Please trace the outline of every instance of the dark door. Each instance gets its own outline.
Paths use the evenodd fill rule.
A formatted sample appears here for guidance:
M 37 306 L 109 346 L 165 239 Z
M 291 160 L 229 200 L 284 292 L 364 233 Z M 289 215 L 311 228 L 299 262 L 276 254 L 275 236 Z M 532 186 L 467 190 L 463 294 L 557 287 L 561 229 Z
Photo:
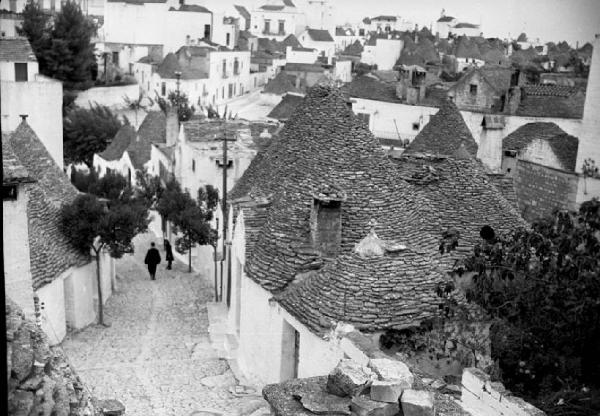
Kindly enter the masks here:
M 27 63 L 15 63 L 15 81 L 28 81 L 28 78 Z

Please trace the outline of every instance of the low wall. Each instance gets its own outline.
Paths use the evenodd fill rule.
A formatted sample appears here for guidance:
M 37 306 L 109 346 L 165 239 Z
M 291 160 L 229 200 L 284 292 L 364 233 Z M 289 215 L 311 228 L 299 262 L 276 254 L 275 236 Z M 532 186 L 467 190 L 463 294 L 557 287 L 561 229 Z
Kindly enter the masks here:
M 462 380 L 461 401 L 464 408 L 475 416 L 544 416 L 544 412 L 528 403 L 522 399 L 512 395 L 505 389 L 503 384 L 498 382 L 491 382 L 490 377 L 482 371 L 475 368 L 468 368 L 463 373 Z
M 474 416 L 545 416 L 544 412 L 528 403 L 522 399 L 512 395 L 505 389 L 502 383 L 491 381 L 491 377 L 478 368 L 466 368 L 462 373 L 460 392 L 460 398 L 451 399 L 454 404 Z M 374 337 L 352 330 L 351 326 L 344 329 L 344 325 L 339 325 L 331 335 L 336 336 L 335 332 L 339 332 L 340 346 L 345 356 L 365 367 L 371 358 L 387 358 L 398 361 L 402 360 L 386 355 L 380 350 Z M 444 395 L 449 395 L 448 390 L 443 382 L 424 378 L 418 374 L 423 374 L 420 368 L 413 368 L 409 363 L 405 363 L 410 367 L 415 379 L 413 388 L 423 389 L 433 391 L 440 388 L 435 387 L 436 383 L 442 386 L 440 392 Z M 436 395 L 436 401 L 442 396 Z
M 75 105 L 85 108 L 90 108 L 95 103 L 115 109 L 127 108 L 124 97 L 128 97 L 131 99 L 137 99 L 139 96 L 140 87 L 136 84 L 131 85 L 107 87 L 94 87 L 79 93 L 75 101 Z

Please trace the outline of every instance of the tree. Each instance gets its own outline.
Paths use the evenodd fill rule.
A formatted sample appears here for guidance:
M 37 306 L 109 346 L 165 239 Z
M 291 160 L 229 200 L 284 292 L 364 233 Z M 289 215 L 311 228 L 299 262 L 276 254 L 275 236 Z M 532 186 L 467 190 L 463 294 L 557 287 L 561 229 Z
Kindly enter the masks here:
M 66 116 L 63 120 L 63 130 L 64 152 L 65 164 L 74 163 L 84 163 L 90 168 L 92 168 L 93 162 L 93 154 L 103 152 L 110 143 L 123 124 L 117 115 L 112 112 L 108 107 L 96 104 L 89 109 L 78 107 L 69 110 Z M 128 118 L 124 118 L 125 125 L 129 123 Z
M 23 11 L 23 25 L 18 31 L 19 35 L 27 37 L 38 60 L 40 72 L 45 75 L 64 81 L 67 87 L 72 86 L 81 86 L 81 83 L 90 82 L 92 77 L 92 72 L 96 63 L 91 38 L 96 30 L 92 21 L 85 17 L 76 3 L 69 1 L 63 5 L 62 9 L 56 16 L 52 25 L 50 16 L 44 12 L 37 2 L 29 1 Z
M 582 204 L 578 213 L 560 212 L 534 222 L 531 229 L 519 229 L 508 235 L 492 236 L 474 247 L 473 253 L 457 266 L 457 270 L 475 272 L 471 287 L 467 291 L 467 298 L 477 303 L 496 320 L 491 330 L 492 346 L 492 357 L 498 361 L 503 381 L 512 390 L 532 401 L 552 415 L 595 415 L 600 409 L 600 384 L 597 377 L 600 372 L 600 239 L 600 201 L 595 199 Z M 558 401 L 569 404 L 557 406 Z
M 179 184 L 176 180 L 172 180 L 167 184 L 156 205 L 156 208 L 163 218 L 171 223 L 175 232 L 181 236 L 175 241 L 175 247 L 178 252 L 183 253 L 188 252 L 188 271 L 191 272 L 191 249 L 198 244 L 201 245 L 206 245 L 211 243 L 215 237 L 215 233 L 210 227 L 209 222 L 212 218 L 212 210 L 209 209 L 208 201 L 197 201 L 192 198 L 188 192 L 183 192 Z
M 71 176 L 71 182 L 79 191 L 92 194 L 102 199 L 115 200 L 123 199 L 124 195 L 128 197 L 133 192 L 129 188 L 129 184 L 128 180 L 117 172 L 107 172 L 103 177 L 98 177 L 97 173 L 92 169 L 89 173 L 84 172 L 80 172 L 73 168 Z
M 154 101 L 140 90 L 139 95 L 137 99 L 133 99 L 127 96 L 124 96 L 124 100 L 127 107 L 135 112 L 135 125 L 138 126 L 138 111 L 143 110 L 145 111 L 148 108 L 154 105 Z
M 187 121 L 191 118 L 195 111 L 194 105 L 190 106 L 189 104 L 189 100 L 186 94 L 181 92 L 175 91 L 171 91 L 168 95 L 168 99 L 172 107 L 177 108 L 179 122 Z
M 136 181 L 137 185 L 136 190 L 136 197 L 142 201 L 150 209 L 155 208 L 164 191 L 164 187 L 161 179 L 157 176 L 150 175 L 147 171 L 136 170 Z
M 49 28 L 49 15 L 44 12 L 38 2 L 28 1 L 22 12 L 23 22 L 21 26 L 16 28 L 18 35 L 27 38 L 38 61 L 39 69 L 42 74 L 48 74 L 46 55 L 48 49 L 50 45 Z
M 91 251 L 95 253 L 98 294 L 98 323 L 104 325 L 103 302 L 100 274 L 100 253 L 106 249 L 112 257 L 119 258 L 126 253 L 133 253 L 134 249 L 132 240 L 138 233 L 146 231 L 149 223 L 147 208 L 134 200 L 124 197 L 104 203 L 95 195 L 87 194 L 82 194 L 77 196 L 72 203 L 63 205 L 61 212 L 60 224 L 62 231 L 82 253 L 89 256 Z

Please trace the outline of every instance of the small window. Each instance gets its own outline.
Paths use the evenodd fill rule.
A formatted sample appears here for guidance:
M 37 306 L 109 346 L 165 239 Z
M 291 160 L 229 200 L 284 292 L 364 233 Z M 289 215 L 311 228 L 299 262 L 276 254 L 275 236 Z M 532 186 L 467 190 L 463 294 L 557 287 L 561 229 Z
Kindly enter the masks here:
M 119 64 L 119 52 L 113 52 L 112 55 L 112 61 L 114 65 L 118 66 Z
M 370 120 L 370 114 L 366 113 L 357 113 L 357 117 L 365 123 L 366 123 L 368 127 Z
M 192 171 L 195 172 L 196 164 L 195 166 L 195 161 L 193 158 L 192 163 Z
M 15 68 L 15 81 L 28 81 L 28 78 L 27 63 L 16 63 L 14 64 Z
M 412 123 L 412 127 L 413 131 L 418 131 L 420 126 L 421 125 L 417 122 L 413 122 L 415 123 Z
M 470 84 L 470 94 L 472 95 L 476 95 L 477 93 L 477 85 L 475 84 Z
M 227 33 L 226 36 L 226 46 L 229 46 L 230 44 L 230 33 Z
M 512 150 L 507 150 L 504 152 L 505 156 L 510 157 L 516 157 L 517 153 L 516 151 Z
M 210 39 L 211 35 L 211 25 L 209 24 L 205 25 L 204 26 L 204 38 L 209 39 Z
M 2 194 L 3 200 L 16 200 L 18 196 L 17 190 L 17 186 L 16 185 L 4 186 L 3 184 L 2 190 Z
M 161 95 L 164 96 L 166 95 L 166 84 L 167 83 L 163 82 L 161 84 Z

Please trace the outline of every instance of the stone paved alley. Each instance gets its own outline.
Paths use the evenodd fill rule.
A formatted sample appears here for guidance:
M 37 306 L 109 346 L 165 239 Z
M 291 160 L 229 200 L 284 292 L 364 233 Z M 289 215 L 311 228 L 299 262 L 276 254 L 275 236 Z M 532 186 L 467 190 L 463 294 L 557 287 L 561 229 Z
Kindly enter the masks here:
M 230 391 L 236 380 L 226 360 L 219 358 L 210 343 L 208 329 L 209 325 L 206 304 L 212 300 L 213 292 L 210 276 L 187 272 L 187 265 L 175 261 L 171 271 L 165 270 L 164 253 L 158 239 L 147 233 L 135 239 L 136 253 L 117 261 L 117 289 L 107 303 L 105 309 L 105 321 L 111 325 L 107 328 L 93 325 L 81 331 L 69 335 L 63 343 L 66 354 L 93 395 L 103 399 L 115 398 L 125 404 L 127 416 L 188 416 L 214 413 L 226 415 L 240 415 L 265 413 L 259 409 L 265 405 L 259 393 L 236 398 Z M 156 242 L 164 262 L 159 265 L 156 281 L 150 281 L 143 260 L 151 238 Z

